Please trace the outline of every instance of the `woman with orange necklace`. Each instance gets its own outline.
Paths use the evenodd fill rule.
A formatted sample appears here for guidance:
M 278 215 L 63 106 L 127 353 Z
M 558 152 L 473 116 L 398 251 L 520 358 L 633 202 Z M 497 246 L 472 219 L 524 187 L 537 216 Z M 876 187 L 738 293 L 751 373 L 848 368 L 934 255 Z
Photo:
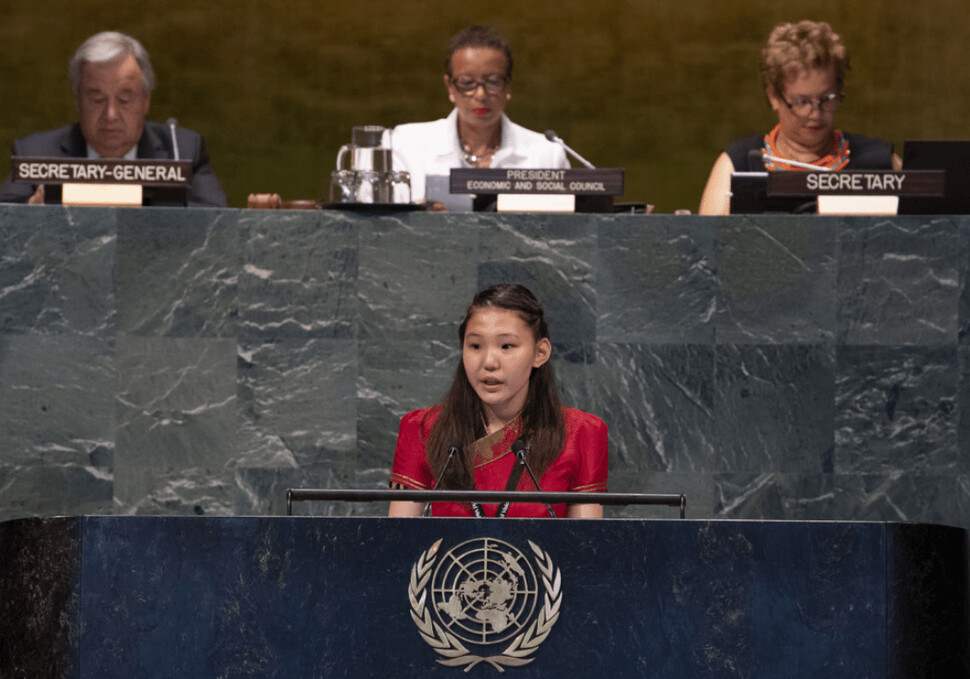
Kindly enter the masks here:
M 785 23 L 774 27 L 762 52 L 762 74 L 768 101 L 778 117 L 778 123 L 767 135 L 743 138 L 733 143 L 717 158 L 702 195 L 699 212 L 706 215 L 730 214 L 730 179 L 733 171 L 808 170 L 818 166 L 833 169 L 901 169 L 901 161 L 888 141 L 844 132 L 835 127 L 835 114 L 844 97 L 843 84 L 849 61 L 845 45 L 828 23 L 804 20 L 795 24 Z

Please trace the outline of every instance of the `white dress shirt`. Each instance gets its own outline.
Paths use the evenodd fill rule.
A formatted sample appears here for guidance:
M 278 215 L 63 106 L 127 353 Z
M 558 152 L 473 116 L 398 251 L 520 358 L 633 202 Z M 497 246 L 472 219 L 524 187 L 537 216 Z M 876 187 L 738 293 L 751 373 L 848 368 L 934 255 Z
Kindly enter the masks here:
M 411 174 L 411 194 L 413 203 L 427 200 L 428 177 L 444 177 L 445 187 L 452 168 L 471 167 L 463 158 L 457 123 L 457 109 L 453 109 L 447 118 L 429 122 L 403 124 L 396 127 L 390 132 L 390 145 L 393 150 L 393 166 L 396 171 L 405 170 Z M 490 168 L 516 168 L 561 169 L 569 168 L 570 164 L 562 147 L 546 139 L 544 135 L 529 130 L 512 122 L 503 114 L 502 123 L 501 146 L 493 153 Z M 433 200 L 441 200 L 436 195 Z M 440 186 L 441 181 L 433 182 Z

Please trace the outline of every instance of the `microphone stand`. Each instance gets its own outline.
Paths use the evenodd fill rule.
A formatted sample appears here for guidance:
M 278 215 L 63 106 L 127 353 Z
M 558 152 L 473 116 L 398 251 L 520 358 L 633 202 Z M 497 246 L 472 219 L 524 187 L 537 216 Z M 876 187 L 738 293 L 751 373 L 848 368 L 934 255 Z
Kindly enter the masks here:
M 177 122 L 175 118 L 171 117 L 167 119 L 166 124 L 168 126 L 173 146 L 173 159 L 177 161 L 180 160 L 180 156 L 176 133 L 176 128 Z
M 526 456 L 526 452 L 524 448 L 521 448 L 515 452 L 517 459 L 519 460 L 519 464 L 523 465 L 528 472 L 539 493 L 542 490 L 539 484 L 539 482 L 527 461 Z M 551 517 L 555 519 L 555 514 L 550 504 L 545 504 Z
M 564 142 L 553 130 L 549 129 L 544 133 L 547 139 L 562 146 L 567 152 L 587 168 L 590 169 L 596 169 L 595 166 L 579 154 Z
M 434 484 L 433 488 L 437 488 L 443 476 L 455 455 L 460 452 L 460 446 L 456 440 L 449 447 L 448 456 L 445 463 Z M 428 516 L 431 506 L 431 500 L 428 500 L 423 509 L 420 515 L 420 517 Z
M 512 450 L 516 457 L 518 465 L 528 471 L 528 472 L 538 492 L 542 491 L 538 480 L 527 461 L 526 454 L 527 453 L 526 446 L 522 439 L 518 439 L 512 443 Z M 496 518 L 504 518 L 510 506 L 511 502 L 506 502 L 501 506 L 496 514 Z M 550 517 L 555 518 L 555 514 L 551 506 L 548 503 L 544 503 L 549 513 Z M 522 475 L 520 470 L 515 483 L 510 485 L 517 485 L 517 478 Z M 507 490 L 514 490 L 514 488 L 507 488 Z

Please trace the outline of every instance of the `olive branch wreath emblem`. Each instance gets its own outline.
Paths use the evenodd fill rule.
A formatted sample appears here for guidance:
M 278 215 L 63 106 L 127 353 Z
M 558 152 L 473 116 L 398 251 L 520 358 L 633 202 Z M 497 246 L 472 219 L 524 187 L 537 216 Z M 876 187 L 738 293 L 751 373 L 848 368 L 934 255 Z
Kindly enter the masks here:
M 427 587 L 442 539 L 439 539 L 421 555 L 412 567 L 408 591 L 412 617 L 422 638 L 439 654 L 445 657 L 436 661 L 440 664 L 455 667 L 465 666 L 465 673 L 481 662 L 489 663 L 500 672 L 504 672 L 504 666 L 523 666 L 535 660 L 531 656 L 545 640 L 558 619 L 562 601 L 561 572 L 554 565 L 549 555 L 531 540 L 527 541 L 535 556 L 545 590 L 544 600 L 536 619 L 498 655 L 484 657 L 471 653 L 458 639 L 433 619 L 427 603 Z

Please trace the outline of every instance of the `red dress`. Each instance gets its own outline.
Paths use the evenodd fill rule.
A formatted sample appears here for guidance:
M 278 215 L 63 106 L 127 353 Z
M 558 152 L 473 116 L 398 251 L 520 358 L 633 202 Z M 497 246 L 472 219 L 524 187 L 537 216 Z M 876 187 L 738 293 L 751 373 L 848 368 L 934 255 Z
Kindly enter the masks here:
M 574 491 L 585 492 L 604 492 L 607 488 L 608 457 L 607 452 L 607 425 L 596 416 L 575 409 L 563 408 L 566 436 L 564 448 L 538 480 L 542 490 L 554 492 Z M 434 478 L 427 463 L 426 446 L 440 409 L 436 406 L 407 413 L 401 420 L 391 477 L 391 486 L 427 490 L 433 488 Z M 522 420 L 517 418 L 503 429 L 475 442 L 474 474 L 476 490 L 505 490 L 516 459 L 510 446 L 521 434 Z M 433 516 L 474 516 L 470 504 L 435 502 L 432 508 Z M 513 503 L 508 512 L 509 517 L 538 517 L 549 516 L 545 505 Z M 516 489 L 522 491 L 536 491 L 535 485 L 526 471 L 521 477 Z M 485 516 L 495 516 L 497 504 L 484 504 Z M 566 504 L 552 505 L 557 517 L 565 516 Z

